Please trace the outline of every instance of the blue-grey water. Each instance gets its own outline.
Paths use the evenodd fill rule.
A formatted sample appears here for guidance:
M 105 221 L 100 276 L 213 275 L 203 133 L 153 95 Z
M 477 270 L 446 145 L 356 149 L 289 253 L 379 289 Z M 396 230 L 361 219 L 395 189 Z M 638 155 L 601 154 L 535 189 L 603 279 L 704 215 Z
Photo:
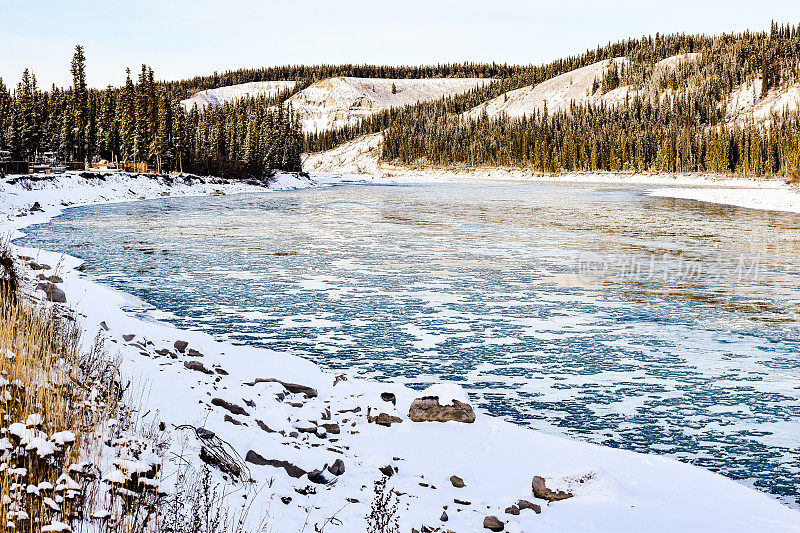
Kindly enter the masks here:
M 156 316 L 182 327 L 208 331 L 219 338 L 297 353 L 339 373 L 406 382 L 417 388 L 443 379 L 462 383 L 479 407 L 519 424 L 611 446 L 672 456 L 713 470 L 764 491 L 795 507 L 800 507 L 800 345 L 797 306 L 800 294 L 800 216 L 649 197 L 642 188 L 602 185 L 478 182 L 398 185 L 350 185 L 308 190 L 207 198 L 175 198 L 70 209 L 49 224 L 29 228 L 25 243 L 82 257 L 88 276 L 133 294 L 156 307 Z

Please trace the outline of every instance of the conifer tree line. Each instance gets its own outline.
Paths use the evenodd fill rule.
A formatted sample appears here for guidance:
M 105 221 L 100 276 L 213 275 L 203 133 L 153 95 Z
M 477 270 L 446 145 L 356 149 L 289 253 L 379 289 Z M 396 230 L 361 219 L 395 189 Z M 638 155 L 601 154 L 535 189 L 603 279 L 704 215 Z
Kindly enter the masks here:
M 800 81 L 800 27 L 773 24 L 770 32 L 749 32 L 712 37 L 679 35 L 647 37 L 611 45 L 541 67 L 533 68 L 466 94 L 388 111 L 358 125 L 307 135 L 304 144 L 309 151 L 326 150 L 361 134 L 384 131 L 383 159 L 403 164 L 520 166 L 543 172 L 586 170 L 620 171 L 719 172 L 759 175 L 780 173 L 800 168 L 800 117 L 797 111 L 776 113 L 763 123 L 733 123 L 726 115 L 726 98 L 740 86 L 761 79 L 760 97 L 773 89 Z M 467 118 L 460 114 L 512 88 L 533 84 L 583 66 L 624 55 L 628 60 L 607 68 L 604 76 L 596 80 L 591 91 L 601 94 L 626 85 L 629 97 L 623 105 L 572 105 L 570 109 L 551 114 L 546 109 L 519 119 L 482 116 Z M 655 69 L 657 61 L 685 53 L 700 53 L 695 59 L 682 62 L 675 69 Z
M 155 82 L 152 69 L 143 64 L 134 82 L 129 68 L 124 86 L 96 90 L 87 88 L 84 49 L 77 45 L 71 66 L 72 84 L 67 90 L 53 86 L 49 92 L 40 90 L 35 76 L 27 68 L 15 89 L 11 91 L 0 78 L 0 149 L 10 150 L 14 160 L 33 160 L 44 152 L 55 152 L 66 161 L 89 161 L 102 159 L 110 161 L 145 162 L 160 173 L 175 170 L 231 177 L 261 177 L 271 170 L 300 171 L 302 136 L 298 118 L 273 98 L 250 98 L 230 103 L 204 113 L 185 110 L 167 84 Z

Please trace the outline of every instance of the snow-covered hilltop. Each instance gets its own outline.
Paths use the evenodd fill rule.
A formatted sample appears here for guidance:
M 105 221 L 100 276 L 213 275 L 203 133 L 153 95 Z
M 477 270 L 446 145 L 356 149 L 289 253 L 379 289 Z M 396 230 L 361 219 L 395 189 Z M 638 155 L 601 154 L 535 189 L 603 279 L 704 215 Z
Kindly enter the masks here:
M 210 89 L 196 93 L 189 98 L 181 101 L 181 105 L 189 112 L 196 107 L 201 111 L 208 106 L 214 108 L 229 102 L 235 101 L 243 98 L 265 96 L 273 96 L 277 95 L 283 91 L 293 89 L 296 85 L 296 81 L 260 81 Z
M 492 81 L 480 78 L 449 78 L 403 79 L 336 77 L 319 81 L 291 97 L 288 101 L 299 115 L 305 132 L 321 131 L 338 127 L 357 124 L 359 120 L 382 110 L 423 102 L 467 92 Z
M 531 85 L 505 93 L 469 111 L 465 115 L 471 119 L 485 112 L 490 118 L 505 114 L 511 118 L 517 118 L 543 110 L 546 106 L 549 112 L 568 110 L 572 103 L 612 103 L 624 101 L 627 87 L 619 87 L 605 94 L 593 89 L 593 85 L 601 80 L 610 68 L 618 67 L 626 62 L 625 58 L 616 58 L 612 60 L 604 60 L 554 77 L 536 85 Z
M 622 85 L 604 93 L 596 87 L 611 68 L 620 69 L 627 67 L 628 61 L 624 56 L 608 60 L 604 60 L 554 77 L 536 85 L 532 85 L 508 92 L 474 108 L 464 115 L 469 118 L 476 118 L 485 112 L 489 117 L 496 117 L 504 114 L 511 118 L 518 118 L 532 115 L 547 108 L 548 112 L 567 111 L 573 103 L 579 105 L 598 105 L 602 103 L 613 105 L 625 103 L 626 99 L 634 96 L 638 91 L 630 86 Z M 695 60 L 701 55 L 696 53 L 672 56 L 656 63 L 653 68 L 651 79 L 656 82 L 659 77 L 677 68 L 681 63 Z

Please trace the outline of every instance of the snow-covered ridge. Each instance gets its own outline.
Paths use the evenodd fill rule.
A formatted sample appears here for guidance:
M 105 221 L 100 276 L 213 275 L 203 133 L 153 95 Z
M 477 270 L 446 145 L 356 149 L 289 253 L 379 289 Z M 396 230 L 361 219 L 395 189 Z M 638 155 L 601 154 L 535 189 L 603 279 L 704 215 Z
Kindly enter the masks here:
M 293 89 L 296 85 L 296 81 L 262 81 L 260 82 L 252 82 L 230 86 L 221 87 L 202 91 L 196 93 L 189 98 L 181 101 L 181 105 L 189 112 L 196 106 L 199 112 L 203 110 L 208 106 L 214 108 L 243 98 L 265 96 L 273 96 L 277 95 L 282 91 Z
M 449 78 L 403 79 L 335 77 L 319 81 L 291 97 L 288 101 L 300 117 L 304 131 L 310 132 L 357 124 L 361 119 L 383 110 L 437 99 L 467 92 L 492 81 L 488 79 L 478 78 Z
M 544 111 L 545 105 L 550 113 L 568 109 L 572 103 L 580 104 L 605 102 L 610 103 L 624 101 L 627 91 L 627 87 L 619 87 L 604 94 L 592 90 L 595 82 L 600 82 L 609 68 L 618 68 L 628 60 L 622 57 L 611 60 L 604 60 L 554 77 L 538 84 L 528 86 L 505 93 L 468 111 L 465 116 L 473 119 L 485 113 L 491 118 L 505 114 L 511 118 L 534 115 L 537 111 Z
M 244 504 L 251 508 L 246 530 L 252 532 L 265 516 L 272 531 L 313 531 L 331 517 L 324 531 L 364 531 L 372 497 L 372 482 L 391 471 L 390 485 L 401 493 L 399 510 L 401 532 L 425 526 L 461 532 L 482 532 L 485 518 L 491 514 L 504 523 L 504 531 L 800 531 L 800 514 L 763 494 L 711 472 L 659 456 L 638 454 L 561 438 L 522 428 L 478 412 L 474 423 L 413 422 L 408 415 L 414 398 L 435 394 L 443 401 L 468 399 L 452 385 L 416 392 L 400 384 L 382 384 L 327 374 L 308 361 L 288 354 L 219 342 L 200 331 L 181 331 L 161 322 L 145 322 L 121 310 L 132 298 L 91 281 L 77 271 L 80 260 L 41 250 L 16 248 L 15 252 L 33 257 L 38 264 L 59 265 L 67 302 L 84 315 L 85 339 L 90 341 L 99 330 L 108 341 L 112 356 L 123 357 L 123 374 L 149 386 L 142 412 L 146 412 L 143 424 L 160 419 L 170 428 L 186 423 L 203 427 L 231 445 L 243 459 L 254 484 L 238 483 L 228 492 L 233 511 Z M 149 197 L 264 191 L 255 187 L 219 182 L 172 182 L 119 174 L 99 180 L 68 174 L 49 181 L 0 182 L 0 232 L 46 221 L 60 212 L 66 203 L 78 204 L 133 200 Z M 544 478 L 549 489 L 572 492 L 573 497 L 551 503 L 533 496 L 532 479 L 537 475 Z M 200 438 L 175 428 L 174 447 L 180 446 L 180 436 L 187 437 L 188 447 L 173 451 L 199 465 Z M 369 422 L 367 407 L 374 407 L 401 420 L 387 427 Z M 314 184 L 286 175 L 284 185 L 310 186 Z M 215 481 L 223 481 L 220 472 L 213 469 Z M 518 505 L 522 499 L 540 509 Z
M 523 116 L 530 116 L 547 108 L 548 112 L 567 111 L 573 103 L 579 105 L 598 105 L 602 103 L 613 105 L 621 104 L 639 92 L 629 86 L 623 85 L 604 93 L 594 89 L 595 82 L 600 83 L 610 68 L 619 69 L 628 65 L 628 58 L 620 57 L 609 60 L 604 60 L 554 77 L 538 84 L 525 87 L 505 93 L 468 111 L 464 116 L 474 118 L 481 116 L 484 112 L 491 118 L 504 114 L 511 118 L 519 118 Z M 697 53 L 675 55 L 658 62 L 653 67 L 652 76 L 653 80 L 675 69 L 682 63 L 697 60 L 701 55 Z

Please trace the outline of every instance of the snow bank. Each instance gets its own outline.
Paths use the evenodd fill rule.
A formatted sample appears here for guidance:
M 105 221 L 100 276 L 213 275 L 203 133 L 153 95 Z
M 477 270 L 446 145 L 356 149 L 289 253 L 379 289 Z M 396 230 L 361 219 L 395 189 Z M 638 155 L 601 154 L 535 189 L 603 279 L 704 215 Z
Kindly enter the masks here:
M 426 527 L 480 533 L 485 515 L 495 515 L 505 523 L 505 531 L 800 531 L 800 514 L 759 492 L 708 471 L 667 458 L 612 449 L 529 430 L 477 412 L 475 423 L 414 423 L 407 418 L 408 406 L 415 397 L 432 394 L 467 399 L 457 386 L 438 386 L 419 393 L 396 383 L 381 384 L 327 373 L 308 361 L 289 354 L 220 342 L 201 331 L 183 331 L 151 319 L 146 322 L 122 310 L 129 297 L 91 281 L 76 270 L 81 260 L 46 251 L 18 248 L 14 251 L 52 265 L 59 264 L 68 303 L 83 315 L 86 343 L 100 331 L 112 355 L 122 357 L 122 372 L 144 389 L 143 424 L 162 420 L 168 429 L 189 423 L 213 432 L 241 456 L 252 459 L 245 464 L 254 483 L 238 483 L 225 492 L 232 511 L 245 506 L 250 510 L 244 530 L 254 530 L 263 519 L 276 531 L 311 531 L 324 526 L 326 531 L 364 531 L 373 495 L 372 484 L 386 472 L 393 473 L 388 483 L 399 492 L 400 530 Z M 5 217 L 2 232 L 45 220 L 62 210 L 61 198 L 77 203 L 132 200 L 168 191 L 173 195 L 256 190 L 232 184 L 167 185 L 147 178 L 119 175 L 105 181 L 87 182 L 72 174 L 51 182 L 4 184 L 0 192 L 0 211 Z M 170 429 L 174 434 L 171 452 L 199 466 L 200 437 L 193 432 Z M 532 497 L 531 482 L 533 475 L 544 476 L 550 488 L 572 491 L 574 497 L 550 504 Z M 388 427 L 366 421 L 367 405 L 382 407 L 401 420 Z M 527 508 L 514 516 L 504 510 L 522 498 L 541 505 L 541 515 Z M 450 476 L 462 477 L 465 487 L 455 487 Z M 43 210 L 29 214 L 33 202 L 38 202 Z M 214 480 L 224 482 L 221 474 L 214 469 Z

